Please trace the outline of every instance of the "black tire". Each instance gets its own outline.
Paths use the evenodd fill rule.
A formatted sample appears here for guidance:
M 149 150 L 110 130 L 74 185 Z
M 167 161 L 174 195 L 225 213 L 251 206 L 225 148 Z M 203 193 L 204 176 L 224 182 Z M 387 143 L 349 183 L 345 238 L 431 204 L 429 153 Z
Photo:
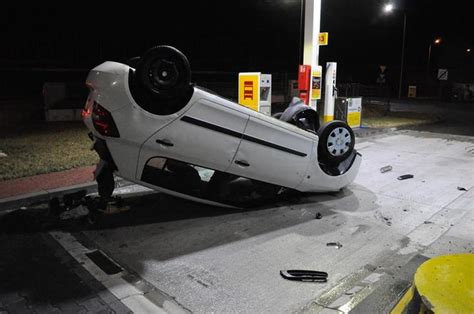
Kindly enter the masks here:
M 273 118 L 280 119 L 283 113 L 284 112 L 278 112 L 272 115 Z
M 344 121 L 334 120 L 322 125 L 318 131 L 319 140 L 318 149 L 318 157 L 319 161 L 325 164 L 334 165 L 346 159 L 352 152 L 354 148 L 355 140 L 354 134 L 351 128 Z
M 319 116 L 317 112 L 313 109 L 301 101 L 291 103 L 289 107 L 281 114 L 280 120 L 287 122 L 296 126 L 304 130 L 316 133 L 319 128 Z
M 319 117 L 315 111 L 311 110 L 306 110 L 298 113 L 289 121 L 288 122 L 293 124 L 299 128 L 315 133 L 318 131 L 319 127 Z
M 148 50 L 142 57 L 136 69 L 137 78 L 140 84 L 153 95 L 169 98 L 174 97 L 185 91 L 189 87 L 191 78 L 191 71 L 189 62 L 185 55 L 174 47 L 162 45 L 154 47 Z

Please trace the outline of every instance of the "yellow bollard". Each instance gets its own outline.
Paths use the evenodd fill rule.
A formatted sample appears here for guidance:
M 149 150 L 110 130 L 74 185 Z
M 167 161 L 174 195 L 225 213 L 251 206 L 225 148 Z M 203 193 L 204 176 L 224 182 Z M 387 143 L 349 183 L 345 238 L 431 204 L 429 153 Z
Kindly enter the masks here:
M 390 313 L 474 313 L 474 254 L 455 254 L 435 257 L 423 263 L 416 271 L 413 284 Z

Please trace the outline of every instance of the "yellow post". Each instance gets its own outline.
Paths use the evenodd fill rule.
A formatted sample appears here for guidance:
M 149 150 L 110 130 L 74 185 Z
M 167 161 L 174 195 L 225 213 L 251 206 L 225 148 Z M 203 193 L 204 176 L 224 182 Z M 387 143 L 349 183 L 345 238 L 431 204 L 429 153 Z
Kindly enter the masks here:
M 405 313 L 415 311 L 418 313 L 474 313 L 474 254 L 455 254 L 435 257 L 423 263 L 417 270 L 414 277 L 413 285 L 405 294 L 394 308 L 391 313 Z

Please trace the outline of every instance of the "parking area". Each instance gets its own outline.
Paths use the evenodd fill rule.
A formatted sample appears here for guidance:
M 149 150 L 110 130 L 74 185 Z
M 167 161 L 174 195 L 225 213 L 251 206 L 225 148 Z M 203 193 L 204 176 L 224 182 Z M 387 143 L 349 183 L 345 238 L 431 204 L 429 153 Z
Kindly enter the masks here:
M 332 194 L 312 194 L 248 210 L 229 209 L 207 206 L 141 190 L 138 196 L 132 193 L 133 188 L 128 187 L 120 191 L 133 210 L 123 219 L 112 219 L 97 229 L 83 230 L 73 235 L 81 242 L 86 242 L 89 247 L 99 248 L 126 270 L 153 288 L 161 297 L 161 304 L 173 303 L 173 309 L 199 313 L 208 312 L 243 312 L 247 313 L 278 312 L 386 312 L 392 307 L 409 284 L 418 265 L 428 258 L 439 255 L 472 251 L 474 246 L 474 167 L 474 139 L 470 137 L 405 130 L 359 139 L 356 147 L 363 156 L 363 163 L 356 181 L 341 192 Z M 328 283 L 290 282 L 280 276 L 280 270 L 303 269 L 328 272 Z M 396 179 L 403 174 L 412 174 L 414 178 L 403 180 Z M 393 168 L 390 172 L 381 173 L 380 168 L 389 165 Z M 341 246 L 327 246 L 332 242 L 339 242 Z

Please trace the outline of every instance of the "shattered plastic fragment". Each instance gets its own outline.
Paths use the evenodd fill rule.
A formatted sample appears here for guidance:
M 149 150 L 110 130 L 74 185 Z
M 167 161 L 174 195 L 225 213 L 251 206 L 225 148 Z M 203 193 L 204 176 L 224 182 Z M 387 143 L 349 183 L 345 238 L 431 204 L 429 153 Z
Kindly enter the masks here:
M 63 220 L 74 219 L 79 218 L 85 216 L 89 214 L 89 209 L 86 207 L 82 205 L 79 205 L 79 206 L 64 212 L 60 214 L 60 219 Z
M 342 244 L 339 242 L 329 242 L 325 245 L 330 246 L 332 246 L 338 249 L 342 247 Z
M 306 270 L 280 270 L 280 275 L 284 278 L 289 280 L 300 281 L 323 282 L 327 282 L 328 274 L 328 273 L 320 271 Z

